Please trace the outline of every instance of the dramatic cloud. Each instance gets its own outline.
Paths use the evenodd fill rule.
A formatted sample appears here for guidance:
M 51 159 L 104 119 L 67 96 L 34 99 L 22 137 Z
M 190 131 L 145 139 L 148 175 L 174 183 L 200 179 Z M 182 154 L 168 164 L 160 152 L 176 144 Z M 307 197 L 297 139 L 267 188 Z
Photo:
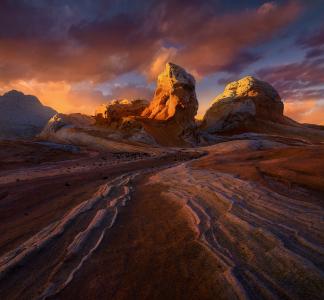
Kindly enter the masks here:
M 131 84 L 126 84 L 124 85 L 116 85 L 112 87 L 110 93 L 106 96 L 112 99 L 124 99 L 122 98 L 131 99 L 143 99 L 152 100 L 154 91 L 144 86 L 142 86 Z
M 185 66 L 194 73 L 201 76 L 220 70 L 237 71 L 246 65 L 259 59 L 259 55 L 252 53 L 250 49 L 255 45 L 268 39 L 295 19 L 300 11 L 300 6 L 294 2 L 278 6 L 271 2 L 256 8 L 224 14 L 217 14 L 217 6 L 211 1 L 206 1 L 202 6 L 201 1 L 150 1 L 140 10 L 118 10 L 112 5 L 114 1 L 106 1 L 106 6 L 101 6 L 102 12 L 94 17 L 81 12 L 69 0 L 65 6 L 60 1 L 47 7 L 42 3 L 53 3 L 49 1 L 31 1 L 31 5 L 24 1 L 7 1 L 2 4 L 0 19 L 0 81 L 8 81 L 22 79 L 26 80 L 35 79 L 42 81 L 76 81 L 90 80 L 94 82 L 102 82 L 129 71 L 141 70 L 151 78 L 157 75 L 165 61 L 171 59 Z M 86 1 L 81 1 L 81 7 L 85 7 Z M 12 23 L 12 18 L 18 22 Z
M 285 114 L 298 121 L 304 123 L 311 123 L 324 124 L 324 59 L 316 60 L 310 62 L 306 61 L 299 63 L 286 65 L 262 70 L 258 73 L 261 78 L 273 84 L 285 100 Z
M 324 102 L 320 102 L 313 100 L 304 100 L 306 101 L 289 102 L 285 103 L 285 109 L 284 113 L 288 116 L 295 120 L 297 120 L 302 123 L 311 123 L 324 125 Z
M 313 123 L 324 124 L 324 26 L 310 35 L 300 37 L 297 41 L 298 46 L 306 50 L 304 61 L 281 65 L 262 69 L 257 72 L 258 76 L 274 85 L 274 86 L 285 100 L 285 113 L 292 118 L 304 123 Z
M 257 72 L 258 77 L 273 84 L 283 98 L 287 99 L 304 100 L 302 99 L 308 100 L 310 97 L 314 99 L 324 99 L 324 57 L 319 59 L 311 60 L 307 59 L 299 63 L 295 63 L 271 67 L 262 69 Z
M 309 35 L 298 38 L 296 45 L 306 50 L 305 57 L 302 61 L 298 62 L 265 68 L 258 70 L 257 75 L 264 80 L 268 81 L 274 85 L 279 91 L 282 97 L 288 101 L 317 100 L 324 100 L 324 25 L 323 27 Z
M 131 72 L 147 79 L 148 84 L 155 80 L 167 61 L 172 61 L 183 66 L 200 81 L 217 72 L 223 72 L 224 77 L 236 80 L 239 73 L 253 64 L 260 64 L 268 53 L 259 49 L 262 45 L 271 45 L 273 39 L 290 37 L 287 30 L 312 6 L 304 1 L 294 0 L 268 1 L 244 3 L 229 0 L 225 5 L 222 1 L 176 0 L 157 1 L 105 0 L 90 1 L 58 0 L 2 0 L 0 4 L 0 92 L 15 88 L 37 96 L 45 103 L 63 112 L 79 111 L 91 113 L 96 105 L 114 98 L 151 98 L 152 90 L 142 84 L 122 81 L 116 84 L 115 80 Z M 258 76 L 271 82 L 288 102 L 304 99 L 311 100 L 323 99 L 323 56 L 323 42 L 324 26 L 318 30 L 298 38 L 294 47 L 302 49 L 305 53 L 305 61 L 259 69 Z M 104 93 L 98 88 L 103 85 L 109 87 Z M 200 107 L 206 106 L 204 101 Z
M 318 57 L 324 55 L 324 24 L 320 29 L 311 35 L 308 35 L 300 37 L 297 41 L 297 45 L 302 47 L 307 50 L 306 54 L 306 58 L 310 58 L 310 59 Z
M 185 66 L 196 73 L 202 75 L 210 74 L 216 71 L 238 71 L 248 63 L 254 62 L 260 58 L 260 56 L 251 52 L 253 47 L 269 39 L 297 17 L 301 9 L 294 1 L 284 5 L 278 6 L 272 3 L 265 3 L 259 8 L 240 11 L 233 13 L 220 15 L 211 13 L 207 6 L 201 9 L 191 6 L 179 7 L 175 4 L 171 11 L 176 12 L 176 16 L 168 18 L 167 16 L 162 23 L 161 30 L 164 35 L 165 40 L 172 45 L 178 45 L 179 49 L 175 58 L 175 61 Z M 190 18 L 190 22 L 186 21 Z

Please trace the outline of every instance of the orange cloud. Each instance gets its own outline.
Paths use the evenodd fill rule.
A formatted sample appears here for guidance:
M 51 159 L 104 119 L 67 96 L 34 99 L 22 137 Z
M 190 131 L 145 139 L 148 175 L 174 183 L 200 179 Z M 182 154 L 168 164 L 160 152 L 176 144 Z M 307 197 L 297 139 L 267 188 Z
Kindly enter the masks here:
M 168 0 L 150 5 L 147 13 L 152 17 L 148 20 L 139 10 L 134 14 L 127 14 L 104 18 L 96 18 L 88 22 L 79 22 L 71 23 L 70 17 L 60 23 L 67 24 L 59 34 L 52 29 L 57 27 L 60 13 L 55 18 L 50 14 L 48 22 L 38 24 L 35 15 L 38 11 L 22 9 L 17 17 L 18 8 L 13 5 L 0 12 L 0 81 L 24 80 L 80 82 L 84 81 L 103 82 L 122 74 L 136 70 L 155 75 L 159 73 L 164 62 L 171 59 L 193 73 L 201 76 L 222 70 L 236 71 L 245 66 L 242 62 L 250 63 L 259 58 L 247 54 L 253 47 L 269 39 L 296 19 L 301 9 L 300 5 L 294 1 L 278 5 L 269 2 L 257 7 L 224 14 L 211 13 L 215 8 L 212 1 L 206 1 L 204 5 L 199 1 Z M 12 19 L 18 20 L 10 28 L 6 22 Z
M 174 62 L 184 66 L 188 69 L 194 71 L 202 76 L 218 71 L 238 71 L 247 64 L 259 59 L 249 52 L 253 46 L 270 39 L 272 36 L 297 18 L 303 8 L 294 0 L 282 5 L 276 5 L 271 2 L 263 4 L 259 8 L 246 10 L 228 14 L 211 16 L 203 10 L 196 7 L 186 7 L 186 9 L 172 8 L 176 13 L 176 17 L 171 18 L 164 23 L 161 29 L 170 43 L 180 46 L 174 59 Z
M 128 84 L 130 85 L 118 85 L 113 87 L 108 95 L 105 95 L 100 91 L 95 90 L 95 86 L 90 84 L 86 85 L 85 87 L 76 89 L 73 85 L 65 81 L 51 82 L 41 82 L 34 80 L 27 81 L 21 80 L 13 81 L 7 84 L 1 85 L 0 90 L 0 95 L 10 90 L 15 89 L 21 91 L 26 94 L 34 95 L 45 105 L 49 106 L 62 113 L 70 113 L 77 112 L 92 115 L 99 104 L 105 103 L 113 99 L 124 98 L 132 99 L 136 98 L 151 99 L 152 95 L 152 91 L 144 87 Z
M 301 123 L 308 123 L 324 125 L 324 103 L 320 103 L 320 101 L 312 100 L 303 100 L 305 101 L 285 102 L 285 108 L 284 113 L 291 118 Z
M 2 94 L 10 90 L 15 89 L 21 91 L 25 94 L 35 95 L 43 104 L 51 107 L 55 109 L 60 112 L 67 112 L 73 109 L 69 107 L 67 99 L 71 89 L 71 86 L 67 83 L 63 81 L 42 83 L 35 80 L 26 81 L 24 80 L 17 80 L 11 82 L 7 84 L 1 85 L 0 91 Z
M 107 101 L 101 93 L 93 93 L 87 92 L 79 93 L 73 92 L 72 86 L 68 83 L 64 81 L 54 82 L 39 82 L 35 80 L 28 81 L 18 80 L 20 81 L 15 81 L 1 87 L 0 91 L 2 94 L 8 90 L 15 89 L 27 94 L 35 95 L 43 104 L 53 108 L 59 112 L 66 113 L 79 112 L 87 114 L 93 114 L 93 113 L 97 104 Z
M 170 61 L 173 61 L 177 51 L 175 48 L 168 48 L 162 47 L 160 50 L 153 59 L 149 67 L 145 72 L 149 80 L 156 80 L 157 77 L 165 67 L 165 64 Z

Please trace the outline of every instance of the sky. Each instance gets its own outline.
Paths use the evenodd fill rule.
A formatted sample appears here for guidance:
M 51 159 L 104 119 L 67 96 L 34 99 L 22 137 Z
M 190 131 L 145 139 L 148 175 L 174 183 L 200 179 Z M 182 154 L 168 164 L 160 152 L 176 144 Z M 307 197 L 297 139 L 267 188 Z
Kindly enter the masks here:
M 224 88 L 227 83 L 251 75 L 268 82 L 276 88 L 285 103 L 285 114 L 303 123 L 324 124 L 324 0 L 239 1 L 235 0 L 167 0 L 163 1 L 149 0 L 0 0 L 0 94 L 12 89 L 35 95 L 44 103 L 63 113 L 78 112 L 92 114 L 98 105 L 117 98 L 139 98 L 152 99 L 157 76 L 168 61 L 181 65 L 196 78 L 196 92 L 200 104 L 198 114 L 202 115 L 212 101 Z

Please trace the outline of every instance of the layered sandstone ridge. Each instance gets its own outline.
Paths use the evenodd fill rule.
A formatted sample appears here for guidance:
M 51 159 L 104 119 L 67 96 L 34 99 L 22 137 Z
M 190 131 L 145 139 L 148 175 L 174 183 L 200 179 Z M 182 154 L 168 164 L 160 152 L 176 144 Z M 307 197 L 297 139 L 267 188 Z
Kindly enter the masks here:
M 284 122 L 283 113 L 284 106 L 277 91 L 268 83 L 257 79 L 251 76 L 248 76 L 236 81 L 229 83 L 225 88 L 224 92 L 215 98 L 211 106 L 207 111 L 203 120 L 202 127 L 210 132 L 218 132 L 230 130 L 245 126 L 249 123 L 257 119 L 275 122 Z

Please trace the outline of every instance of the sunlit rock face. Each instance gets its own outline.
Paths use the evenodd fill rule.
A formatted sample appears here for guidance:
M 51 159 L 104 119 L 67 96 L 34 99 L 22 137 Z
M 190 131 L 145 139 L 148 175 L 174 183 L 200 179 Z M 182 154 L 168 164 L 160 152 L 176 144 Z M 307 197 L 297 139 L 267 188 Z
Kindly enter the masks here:
M 140 116 L 143 111 L 148 105 L 148 101 L 140 99 L 132 100 L 123 99 L 121 100 L 114 100 L 107 104 L 103 104 L 98 107 L 95 112 L 95 116 L 97 124 L 102 124 L 111 125 L 116 122 L 118 126 L 123 122 L 123 118 L 134 116 Z
M 6 93 L 2 96 L 0 96 L 0 138 L 25 138 L 32 137 L 39 133 L 47 122 L 56 112 L 56 111 L 49 107 L 43 106 L 39 100 L 34 96 L 30 95 L 26 95 L 16 90 L 13 90 Z
M 207 111 L 204 117 L 201 127 L 208 130 L 210 132 L 218 132 L 238 129 L 243 127 L 248 123 L 258 119 L 275 122 L 281 122 L 284 120 L 283 115 L 283 109 L 284 107 L 280 97 L 276 90 L 269 84 L 267 82 L 261 81 L 251 76 L 247 76 L 237 81 L 232 82 L 227 85 L 223 93 L 216 97 L 213 102 L 211 107 Z
M 184 128 L 190 127 L 194 122 L 194 116 L 196 115 L 198 108 L 198 103 L 195 91 L 195 80 L 193 76 L 187 72 L 181 67 L 172 63 L 167 63 L 165 69 L 158 77 L 157 84 L 157 88 L 155 92 L 154 97 L 149 106 L 143 111 L 142 115 L 143 117 L 160 121 L 174 121 Z

